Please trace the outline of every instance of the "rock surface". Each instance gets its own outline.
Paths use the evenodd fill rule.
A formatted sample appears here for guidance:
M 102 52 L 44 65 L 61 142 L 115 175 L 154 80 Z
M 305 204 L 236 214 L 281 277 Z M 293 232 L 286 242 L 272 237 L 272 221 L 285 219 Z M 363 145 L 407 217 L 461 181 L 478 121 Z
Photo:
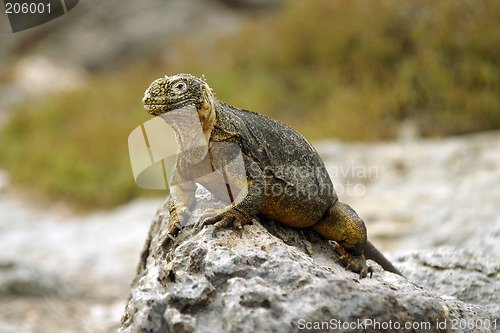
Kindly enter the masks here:
M 397 256 L 394 261 L 402 264 L 405 275 L 412 281 L 423 287 L 446 295 L 453 296 L 465 302 L 479 305 L 491 313 L 493 318 L 500 324 L 500 260 L 493 255 L 484 255 L 472 247 L 465 247 L 443 246 L 438 248 L 407 252 L 401 251 Z M 496 330 L 500 331 L 500 327 L 498 325 Z
M 443 299 L 475 304 L 489 311 L 500 322 L 498 307 L 500 303 L 498 259 L 500 255 L 500 165 L 500 132 L 439 139 L 383 142 L 367 144 L 347 143 L 330 140 L 314 144 L 326 162 L 341 198 L 355 208 L 368 225 L 369 236 L 410 280 L 428 290 L 446 295 Z M 162 199 L 137 201 L 111 211 L 80 217 L 58 214 L 38 208 L 32 202 L 15 198 L 7 188 L 8 176 L 0 171 L 0 264 L 0 290 L 10 290 L 0 295 L 0 332 L 59 333 L 116 333 L 127 302 L 127 297 L 151 219 Z M 271 308 L 241 305 L 235 299 L 245 273 L 249 281 L 259 281 L 256 275 L 268 267 L 276 267 L 274 272 L 282 271 L 278 263 L 288 261 L 287 267 L 299 276 L 307 276 L 309 269 L 327 278 L 328 286 L 318 285 L 317 302 L 323 302 L 326 313 L 333 311 L 325 302 L 336 297 L 345 297 L 353 285 L 372 292 L 388 286 L 402 291 L 405 285 L 442 302 L 435 294 L 407 284 L 391 274 L 377 271 L 372 279 L 364 279 L 357 283 L 357 276 L 340 269 L 330 248 L 319 257 L 306 255 L 309 242 L 313 250 L 317 248 L 313 235 L 293 231 L 285 238 L 266 224 L 272 233 L 255 223 L 246 227 L 241 241 L 235 232 L 227 230 L 215 235 L 228 250 L 210 250 L 212 256 L 200 255 L 203 260 L 185 258 L 178 265 L 220 259 L 215 263 L 230 272 L 240 272 L 234 279 L 228 298 L 232 307 L 246 310 L 250 319 L 258 313 L 268 315 Z M 178 328 L 204 319 L 195 319 L 176 308 L 169 310 L 168 315 Z M 201 248 L 215 242 L 208 230 L 195 235 L 176 251 L 182 254 L 201 238 L 208 241 Z M 15 295 L 11 292 L 19 273 L 32 289 L 23 289 Z M 278 297 L 278 288 L 267 287 L 266 292 L 273 297 Z M 260 279 L 265 281 L 279 280 L 282 276 L 272 278 L 273 271 Z M 140 296 L 154 296 L 135 288 L 135 301 Z M 263 241 L 277 244 L 274 249 L 262 249 Z M 201 273 L 190 273 L 186 278 L 202 279 Z M 206 292 L 202 283 L 198 289 L 191 289 L 193 294 Z M 182 290 L 176 290 L 175 298 L 186 299 Z M 221 279 L 225 271 L 215 271 L 215 280 Z M 298 280 L 289 274 L 290 288 Z M 217 290 L 222 286 L 205 277 Z M 344 294 L 331 295 L 338 289 L 344 289 Z M 259 304 L 244 300 L 241 304 Z M 470 332 L 488 332 L 477 328 Z M 312 311 L 301 307 L 301 313 Z M 290 309 L 296 309 L 299 305 L 291 304 Z M 319 281 L 313 273 L 312 281 Z M 400 304 L 406 304 L 395 296 Z M 479 308 L 467 305 L 471 309 Z
M 314 144 L 325 161 L 340 198 L 352 206 L 365 221 L 371 238 L 377 238 L 379 244 L 388 249 L 414 250 L 445 245 L 473 248 L 489 256 L 500 257 L 500 213 L 498 205 L 500 201 L 500 132 L 487 132 L 471 135 L 438 139 L 414 140 L 404 140 L 366 144 L 347 144 L 330 140 Z
M 36 297 L 57 295 L 58 296 L 71 296 L 79 294 L 78 288 L 61 280 L 59 276 L 51 272 L 46 272 L 42 271 L 38 268 L 13 262 L 0 262 L 0 296 Z
M 318 332 L 338 328 L 344 331 L 391 332 L 409 326 L 416 332 L 423 328 L 436 332 L 445 327 L 449 329 L 460 320 L 492 321 L 491 315 L 479 306 L 464 303 L 455 298 L 434 293 L 421 288 L 401 277 L 384 271 L 377 264 L 373 278 L 359 279 L 356 274 L 344 270 L 340 265 L 332 243 L 322 240 L 313 232 L 288 228 L 270 221 L 255 222 L 245 226 L 242 233 L 229 229 L 216 231 L 213 226 L 200 228 L 198 222 L 203 211 L 216 205 L 206 193 L 199 191 L 199 203 L 186 227 L 169 247 L 161 246 L 169 217 L 165 204 L 161 206 L 152 225 L 139 267 L 139 274 L 134 283 L 120 332 L 298 332 L 305 328 Z M 396 266 L 406 273 L 405 265 Z M 494 332 L 487 329 L 483 332 Z
M 148 224 L 154 211 L 162 200 L 139 200 L 111 211 L 96 213 L 86 216 L 74 216 L 53 211 L 49 212 L 38 209 L 31 203 L 23 202 L 10 197 L 11 193 L 2 189 L 0 180 L 0 332 L 39 333 L 51 332 L 56 333 L 80 332 L 85 333 L 106 333 L 115 332 L 118 328 L 130 282 L 133 278 L 138 256 L 148 229 Z M 7 184 L 7 176 L 2 177 Z

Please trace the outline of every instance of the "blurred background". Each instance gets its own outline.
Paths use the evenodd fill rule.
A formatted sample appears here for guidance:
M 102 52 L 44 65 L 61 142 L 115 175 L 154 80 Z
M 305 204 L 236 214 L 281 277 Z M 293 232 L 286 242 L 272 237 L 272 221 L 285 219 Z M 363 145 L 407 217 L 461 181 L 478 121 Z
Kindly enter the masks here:
M 150 82 L 162 76 L 180 73 L 204 74 L 219 99 L 236 106 L 260 112 L 287 123 L 313 141 L 333 172 L 332 176 L 343 201 L 347 201 L 364 217 L 383 250 L 397 250 L 417 244 L 431 246 L 463 241 L 466 236 L 449 234 L 460 229 L 464 234 L 479 228 L 473 222 L 498 225 L 499 172 L 500 162 L 500 2 L 492 0 L 431 1 L 239 0 L 86 0 L 65 15 L 43 25 L 13 34 L 5 13 L 0 13 L 0 260 L 0 332 L 109 332 L 116 331 L 151 218 L 166 193 L 139 189 L 133 181 L 126 139 L 133 129 L 151 118 L 142 108 L 141 99 Z M 452 220 L 458 224 L 451 226 L 444 224 L 442 233 L 430 232 L 429 225 Z

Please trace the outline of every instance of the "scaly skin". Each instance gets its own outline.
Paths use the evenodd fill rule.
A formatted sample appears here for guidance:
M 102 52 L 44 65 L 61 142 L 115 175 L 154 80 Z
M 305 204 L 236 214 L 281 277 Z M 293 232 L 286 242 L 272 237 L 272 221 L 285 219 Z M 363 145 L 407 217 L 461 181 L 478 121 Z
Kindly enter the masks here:
M 204 224 L 215 224 L 217 228 L 231 225 L 240 228 L 258 215 L 294 228 L 311 228 L 325 238 L 338 242 L 337 250 L 343 266 L 365 277 L 370 270 L 366 265 L 364 253 L 387 270 L 400 274 L 368 241 L 364 222 L 351 207 L 339 201 L 323 162 L 319 155 L 309 142 L 300 134 L 288 126 L 278 121 L 251 111 L 236 108 L 219 101 L 215 96 L 203 77 L 199 78 L 188 74 L 180 74 L 155 80 L 146 91 L 143 100 L 146 110 L 153 115 L 161 115 L 188 105 L 195 105 L 205 138 L 209 143 L 230 142 L 237 144 L 242 153 L 245 164 L 248 192 L 238 203 L 210 218 L 204 219 Z M 178 156 L 172 183 L 169 207 L 171 219 L 167 235 L 173 239 L 181 227 L 195 201 L 194 196 L 196 186 L 192 180 L 201 171 Z M 178 139 L 182 141 L 182 129 L 177 129 Z M 201 184 L 209 189 L 211 184 Z M 282 191 L 274 191 L 277 187 Z

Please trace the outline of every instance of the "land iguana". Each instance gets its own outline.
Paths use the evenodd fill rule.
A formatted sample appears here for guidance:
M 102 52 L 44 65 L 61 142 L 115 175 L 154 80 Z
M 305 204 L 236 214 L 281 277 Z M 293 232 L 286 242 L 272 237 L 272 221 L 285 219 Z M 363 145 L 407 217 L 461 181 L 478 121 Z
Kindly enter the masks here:
M 214 224 L 218 228 L 232 225 L 236 228 L 240 228 L 258 215 L 294 228 L 311 228 L 325 239 L 337 242 L 336 250 L 344 267 L 365 277 L 372 267 L 367 267 L 365 257 L 378 263 L 386 270 L 402 275 L 367 239 L 367 232 L 364 222 L 351 207 L 339 200 L 327 171 L 321 158 L 311 144 L 299 133 L 287 125 L 271 118 L 252 111 L 236 108 L 217 99 L 203 76 L 199 78 L 189 74 L 179 74 L 154 80 L 145 93 L 143 100 L 144 107 L 151 115 L 158 116 L 189 106 L 195 107 L 207 143 L 230 142 L 237 144 L 243 156 L 248 190 L 242 200 L 212 217 L 204 219 L 201 224 Z M 170 219 L 167 232 L 170 238 L 174 239 L 188 217 L 190 208 L 195 204 L 194 194 L 196 187 L 195 183 L 186 186 L 184 182 L 182 191 L 176 191 L 175 185 L 171 185 L 169 204 Z M 193 179 L 188 173 L 195 168 L 188 164 L 183 167 L 176 166 L 176 177 L 183 179 Z M 301 191 L 296 189 L 312 186 L 322 191 Z M 183 131 L 188 129 L 176 128 L 178 139 L 182 141 Z M 284 191 L 272 191 L 273 185 L 287 190 Z M 283 172 L 294 169 L 302 172 Z

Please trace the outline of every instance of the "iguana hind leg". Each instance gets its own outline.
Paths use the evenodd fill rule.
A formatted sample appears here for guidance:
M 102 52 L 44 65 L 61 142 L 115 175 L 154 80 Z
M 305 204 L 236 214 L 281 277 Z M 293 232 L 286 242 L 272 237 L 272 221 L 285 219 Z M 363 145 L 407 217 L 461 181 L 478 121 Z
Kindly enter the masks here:
M 337 252 L 340 256 L 341 265 L 355 272 L 359 273 L 361 277 L 366 277 L 368 270 L 363 252 L 367 241 L 367 234 L 365 225 L 363 221 L 352 208 L 348 205 L 337 200 L 323 217 L 316 224 L 312 226 L 312 229 L 328 240 L 333 240 L 338 243 Z

